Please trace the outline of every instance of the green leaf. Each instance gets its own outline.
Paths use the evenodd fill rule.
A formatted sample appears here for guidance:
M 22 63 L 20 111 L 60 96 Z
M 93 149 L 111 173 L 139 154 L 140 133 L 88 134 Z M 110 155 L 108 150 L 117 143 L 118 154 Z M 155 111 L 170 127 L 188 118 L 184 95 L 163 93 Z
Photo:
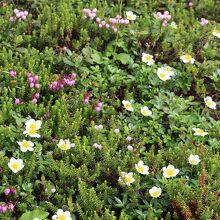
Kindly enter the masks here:
M 64 63 L 70 66 L 74 66 L 74 63 L 65 57 L 64 56 L 63 61 Z
M 116 56 L 116 60 L 119 60 L 122 64 L 126 65 L 124 64 L 128 64 L 133 63 L 133 59 L 131 58 L 129 54 L 123 53 L 118 54 Z
M 34 218 L 38 218 L 40 220 L 45 220 L 46 218 L 49 214 L 48 212 L 38 209 L 35 210 L 31 211 L 29 211 L 27 212 L 22 215 L 19 219 L 20 220 L 33 220 Z

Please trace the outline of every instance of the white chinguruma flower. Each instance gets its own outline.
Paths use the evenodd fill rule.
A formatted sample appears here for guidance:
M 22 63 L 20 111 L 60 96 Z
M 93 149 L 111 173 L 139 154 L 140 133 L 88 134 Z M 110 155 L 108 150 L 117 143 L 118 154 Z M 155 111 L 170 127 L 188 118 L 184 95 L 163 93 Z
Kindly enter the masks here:
M 168 66 L 164 66 L 166 67 L 162 67 L 158 68 L 157 73 L 158 77 L 163 81 L 165 81 L 171 79 L 171 76 L 175 75 L 174 74 L 174 72 L 170 70 L 172 69 L 172 68 Z
M 151 65 L 155 63 L 155 60 L 154 60 L 152 55 L 146 53 L 142 53 L 142 62 L 148 63 L 147 64 L 147 65 Z
M 141 107 L 141 114 L 145 116 L 149 116 L 152 115 L 152 111 L 150 111 L 148 107 L 144 106 L 145 107 Z
M 65 213 L 62 209 L 58 209 L 56 215 L 53 215 L 52 218 L 54 220 L 72 220 L 72 218 L 69 211 L 65 211 Z
M 206 96 L 208 97 L 204 98 L 205 103 L 208 107 L 212 109 L 216 109 L 216 104 L 212 99 L 210 96 Z
M 180 56 L 180 59 L 185 63 L 189 63 L 194 64 L 195 60 L 191 55 L 187 54 Z
M 156 198 L 160 196 L 162 192 L 161 188 L 159 187 L 154 187 L 156 186 L 152 187 L 149 191 L 149 195 L 150 193 L 151 197 Z
M 133 111 L 133 108 L 130 102 L 125 100 L 123 100 L 122 103 L 123 104 L 125 109 L 129 111 Z
M 220 29 L 214 29 L 212 33 L 213 35 L 220 39 Z
M 188 158 L 189 163 L 192 165 L 197 165 L 200 161 L 199 156 L 197 155 L 193 155 L 191 154 Z
M 71 147 L 75 147 L 75 144 L 73 143 L 71 144 L 69 140 L 70 139 L 62 140 L 64 139 L 60 139 L 59 143 L 57 145 L 61 150 L 65 150 L 65 151 L 70 149 Z
M 136 20 L 136 16 L 137 17 L 132 11 L 127 11 L 126 14 L 127 19 L 130 20 Z
M 118 180 L 121 184 L 129 186 L 136 180 L 133 178 L 133 173 L 131 172 L 127 173 L 125 172 L 121 172 L 121 178 L 120 176 Z
M 167 178 L 175 177 L 179 172 L 179 169 L 175 169 L 175 167 L 174 166 L 170 164 L 170 165 L 167 166 L 169 167 L 163 167 L 163 176 Z
M 142 174 L 147 175 L 149 174 L 149 167 L 146 165 L 144 165 L 143 161 L 139 161 L 138 164 L 135 164 L 135 169 L 136 167 L 137 172 Z
M 208 134 L 208 132 L 206 132 L 202 129 L 198 128 L 192 128 L 195 133 L 193 134 L 196 136 L 204 136 Z
M 9 162 L 8 164 L 9 168 L 13 171 L 11 172 L 17 173 L 18 171 L 22 170 L 24 166 L 23 164 L 23 160 L 21 159 L 16 159 L 13 157 L 11 157 Z
M 21 151 L 24 152 L 29 151 L 33 151 L 34 150 L 33 145 L 34 147 L 34 143 L 30 141 L 24 140 L 20 142 L 16 142 L 19 144 L 20 148 Z
M 22 133 L 25 134 L 26 134 L 30 136 L 30 137 L 34 137 L 38 138 L 41 136 L 36 132 L 41 128 L 42 122 L 39 120 L 37 120 L 37 121 L 33 119 L 29 119 L 31 120 L 27 120 L 25 123 L 26 127 L 26 130 Z

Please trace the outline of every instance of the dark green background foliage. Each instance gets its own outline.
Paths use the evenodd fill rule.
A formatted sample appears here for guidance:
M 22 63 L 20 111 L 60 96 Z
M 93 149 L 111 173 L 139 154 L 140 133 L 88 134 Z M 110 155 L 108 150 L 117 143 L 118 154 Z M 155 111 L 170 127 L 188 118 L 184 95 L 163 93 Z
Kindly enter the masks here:
M 193 1 L 193 7 L 189 8 L 184 0 L 175 1 L 133 0 L 122 1 L 104 0 L 89 1 L 85 0 L 3 0 L 0 4 L 0 183 L 0 203 L 5 201 L 4 188 L 15 187 L 18 191 L 11 199 L 16 205 L 14 214 L 7 214 L 6 219 L 17 219 L 26 211 L 41 209 L 50 213 L 49 219 L 59 208 L 69 210 L 76 219 L 150 219 L 194 219 L 199 220 L 218 219 L 220 203 L 220 171 L 219 167 L 220 131 L 220 121 L 219 102 L 216 110 L 207 109 L 203 100 L 205 96 L 211 96 L 216 101 L 220 101 L 220 40 L 212 35 L 213 28 L 219 28 L 220 1 L 214 0 L 201 0 Z M 83 19 L 82 8 L 98 8 L 97 15 L 102 18 L 114 17 L 121 12 L 124 18 L 126 11 L 132 11 L 138 16 L 136 21 L 120 28 L 118 33 L 98 28 L 94 21 Z M 35 144 L 34 152 L 21 153 L 16 142 L 22 140 L 25 120 L 31 117 L 42 121 L 41 138 L 32 140 Z M 49 90 L 48 85 L 59 77 L 73 71 L 77 74 L 76 85 L 56 92 Z M 30 89 L 26 75 L 28 71 L 38 75 L 41 86 L 39 103 L 35 106 L 31 100 L 34 92 Z M 162 28 L 160 21 L 154 17 L 155 12 L 169 10 L 178 27 L 174 29 L 169 26 Z M 156 70 L 163 64 L 171 65 L 176 71 L 174 79 L 164 82 L 157 77 Z M 17 174 L 12 173 L 7 164 L 11 156 L 24 159 L 24 169 Z M 15 8 L 30 11 L 26 21 L 12 23 L 8 20 Z M 121 171 L 134 173 L 135 182 L 129 187 L 121 187 L 118 182 Z M 162 178 L 162 167 L 172 164 L 180 170 L 179 175 L 171 180 Z M 77 146 L 63 153 L 51 139 L 69 139 Z M 135 164 L 142 159 L 150 168 L 150 175 L 142 176 L 135 171 Z M 148 66 L 140 60 L 143 51 L 154 55 L 157 65 Z M 147 191 L 154 185 L 162 187 L 162 196 L 157 199 L 152 199 Z M 185 53 L 191 54 L 197 61 L 193 66 L 181 63 L 179 57 Z M 201 127 L 210 133 L 203 138 L 193 136 L 192 127 Z M 200 155 L 200 164 L 193 167 L 186 161 L 191 153 Z M 134 112 L 130 113 L 123 108 L 121 101 L 125 100 L 133 100 Z M 153 117 L 145 117 L 140 114 L 140 106 L 148 106 L 153 112 Z M 83 96 L 88 90 L 92 92 L 89 106 L 83 103 Z M 133 151 L 127 151 L 126 136 L 132 136 Z M 96 113 L 94 108 L 98 100 L 102 101 L 103 107 L 101 113 Z M 203 27 L 198 23 L 202 17 L 209 19 L 209 24 Z M 12 69 L 17 70 L 17 78 L 11 78 L 7 72 Z M 14 105 L 15 96 L 25 101 L 22 105 Z M 93 147 L 94 143 L 101 143 L 103 147 L 100 152 Z M 103 123 L 104 129 L 98 132 L 93 126 Z M 65 53 L 61 52 L 64 45 L 70 49 Z M 119 135 L 114 133 L 115 128 L 121 129 Z M 49 193 L 52 187 L 56 188 L 56 193 Z

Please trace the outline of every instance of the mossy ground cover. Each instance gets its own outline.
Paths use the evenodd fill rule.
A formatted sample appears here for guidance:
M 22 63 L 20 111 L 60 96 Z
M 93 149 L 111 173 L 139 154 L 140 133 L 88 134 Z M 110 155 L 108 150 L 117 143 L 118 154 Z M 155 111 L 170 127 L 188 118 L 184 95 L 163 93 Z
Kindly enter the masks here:
M 219 0 L 197 0 L 190 2 L 183 0 L 176 1 L 168 0 L 97 0 L 93 1 L 83 0 L 2 0 L 0 6 L 0 219 L 40 220 L 47 219 L 69 220 L 74 219 L 127 220 L 134 219 L 199 220 L 220 219 L 220 158 L 219 154 L 220 144 L 220 17 Z

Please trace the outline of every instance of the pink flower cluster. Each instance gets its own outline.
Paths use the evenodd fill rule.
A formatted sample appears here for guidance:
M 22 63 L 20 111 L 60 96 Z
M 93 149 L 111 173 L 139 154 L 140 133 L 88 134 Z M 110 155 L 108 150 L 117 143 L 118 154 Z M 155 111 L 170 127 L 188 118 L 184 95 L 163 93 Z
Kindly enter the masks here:
M 49 86 L 50 89 L 56 91 L 60 90 L 61 89 L 66 85 L 71 86 L 73 86 L 75 83 L 76 74 L 74 73 L 73 73 L 69 75 L 65 75 L 64 78 L 60 79 L 62 80 L 52 82 Z
M 95 109 L 97 111 L 95 112 L 100 112 L 102 107 L 102 102 L 98 101 L 98 103 Z
M 207 19 L 203 18 L 201 18 L 200 24 L 203 26 L 207 25 L 209 21 Z
M 10 76 L 14 78 L 15 76 L 16 78 L 17 72 L 14 70 L 10 70 L 9 73 Z
M 156 13 L 158 19 L 162 21 L 162 25 L 163 27 L 167 26 L 168 21 L 173 17 L 168 13 L 170 12 L 166 11 L 164 13 L 158 12 L 157 11 L 157 15 Z
M 29 84 L 30 88 L 34 88 L 34 87 L 38 89 L 40 88 L 40 84 L 35 82 L 38 81 L 39 77 L 38 75 L 34 75 L 34 76 L 29 72 L 28 71 L 27 75 L 29 82 Z
M 16 189 L 14 188 L 6 188 L 4 191 L 5 196 L 6 195 L 9 195 L 11 192 L 12 194 L 16 193 Z
M 28 11 L 25 10 L 25 11 L 20 10 L 16 9 L 14 9 L 15 16 L 12 16 L 8 19 L 12 22 L 16 20 L 16 19 L 20 21 L 22 20 L 26 20 L 26 18 L 28 15 Z
M 95 125 L 95 129 L 98 130 L 102 130 L 103 129 L 103 125 L 101 124 L 99 125 Z
M 129 24 L 129 20 L 127 19 L 121 19 L 123 18 L 119 15 L 118 15 L 114 18 L 109 18 L 107 23 L 106 21 L 101 19 L 102 18 L 97 17 L 96 12 L 97 14 L 97 10 L 96 8 L 90 9 L 84 8 L 83 11 L 85 15 L 84 18 L 89 18 L 91 20 L 95 19 L 96 22 L 99 28 L 103 28 L 110 29 L 114 32 L 117 32 L 118 30 L 119 29 L 115 26 L 119 24 L 125 25 Z
M 15 207 L 10 201 L 8 204 L 4 204 L 6 203 L 0 205 L 0 212 L 4 214 L 4 212 L 5 214 L 8 208 L 11 212 L 13 212 Z
M 102 145 L 100 144 L 95 143 L 93 146 L 97 149 L 100 150 L 102 149 Z
M 40 84 L 36 82 L 39 80 L 39 76 L 37 75 L 33 75 L 29 72 L 28 71 L 27 75 L 29 82 L 29 84 L 30 88 L 34 88 L 38 89 L 40 88 Z M 37 103 L 40 96 L 40 95 L 39 93 L 35 93 L 33 97 L 32 96 L 32 100 L 33 104 L 36 104 Z
M 89 99 L 91 94 L 91 92 L 87 92 L 89 93 L 84 94 L 84 104 L 88 105 L 87 104 L 89 103 Z

